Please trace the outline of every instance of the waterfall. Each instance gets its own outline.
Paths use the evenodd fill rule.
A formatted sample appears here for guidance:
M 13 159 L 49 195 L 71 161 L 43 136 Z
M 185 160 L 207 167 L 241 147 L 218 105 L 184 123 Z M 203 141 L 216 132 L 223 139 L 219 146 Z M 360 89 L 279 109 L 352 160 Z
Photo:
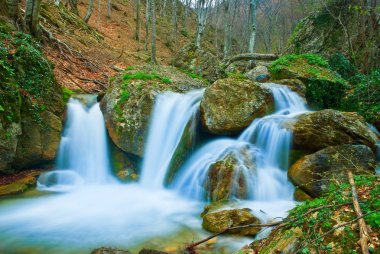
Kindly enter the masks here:
M 67 119 L 58 152 L 56 168 L 54 171 L 42 174 L 38 180 L 38 185 L 40 189 L 47 190 L 64 190 L 71 187 L 86 184 L 102 184 L 116 181 L 111 174 L 111 166 L 107 142 L 106 130 L 103 116 L 98 103 L 96 103 L 96 96 L 90 95 L 82 96 L 78 98 L 71 98 L 67 105 Z
M 182 168 L 178 179 L 174 182 L 173 187 L 185 195 L 199 199 L 205 198 L 205 184 L 208 180 L 208 172 L 211 165 L 218 161 L 223 159 L 228 154 L 233 154 L 237 161 L 237 171 L 234 175 L 243 175 L 246 182 L 248 199 L 265 201 L 276 200 L 292 200 L 294 188 L 287 178 L 288 161 L 292 138 L 292 133 L 283 125 L 288 121 L 292 121 L 295 116 L 307 111 L 304 101 L 299 95 L 288 88 L 284 86 L 273 84 L 268 84 L 267 87 L 272 91 L 275 102 L 275 113 L 255 120 L 251 124 L 240 136 L 237 140 L 229 139 L 222 139 L 214 141 L 206 145 L 191 157 L 189 161 Z M 251 159 L 256 165 L 256 167 L 252 167 L 245 162 L 247 155 L 241 152 L 242 148 L 249 151 Z M 231 195 L 236 197 L 236 193 L 235 189 L 239 188 L 237 179 L 234 179 Z
M 190 125 L 190 131 L 195 132 L 194 128 L 196 120 L 195 118 L 199 108 L 199 103 L 203 94 L 204 90 L 197 90 L 184 94 L 169 92 L 159 94 L 156 99 L 149 130 L 148 140 L 146 144 L 145 153 L 141 177 L 141 184 L 146 187 L 155 188 L 163 188 L 165 179 L 167 175 L 172 159 L 177 147 L 180 142 L 186 128 Z

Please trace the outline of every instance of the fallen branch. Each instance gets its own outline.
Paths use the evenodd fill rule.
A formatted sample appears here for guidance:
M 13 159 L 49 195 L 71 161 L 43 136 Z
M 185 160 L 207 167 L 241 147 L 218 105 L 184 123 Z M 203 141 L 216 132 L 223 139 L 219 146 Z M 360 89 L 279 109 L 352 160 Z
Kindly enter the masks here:
M 78 79 L 85 82 L 89 82 L 100 85 L 101 86 L 104 88 L 106 88 L 106 83 L 103 82 L 99 80 L 94 79 L 90 79 L 77 76 L 74 76 Z
M 238 61 L 242 61 L 242 60 L 246 61 L 253 60 L 261 60 L 272 61 L 278 59 L 278 55 L 274 54 L 268 54 L 250 53 L 244 53 L 242 54 L 236 55 L 228 59 L 224 62 L 224 67 L 226 68 L 232 63 Z
M 278 229 L 296 221 L 300 220 L 300 219 L 309 214 L 313 213 L 322 209 L 333 207 L 338 207 L 348 205 L 352 205 L 352 202 L 346 202 L 348 203 L 336 204 L 326 205 L 311 209 L 309 209 L 306 213 L 301 216 L 303 217 L 298 217 L 288 221 L 284 220 L 268 224 L 250 224 L 239 226 L 238 226 L 227 228 L 220 232 L 216 234 L 210 236 L 206 238 L 191 244 L 184 249 L 189 253 L 195 253 L 194 250 L 195 247 L 212 239 L 220 235 L 222 235 L 234 230 L 239 229 L 243 229 L 253 227 L 260 228 L 269 227 L 273 227 L 277 226 L 276 229 Z
M 363 254 L 369 254 L 368 244 L 368 240 L 370 239 L 367 226 L 363 218 L 362 218 L 358 220 L 358 223 L 360 231 L 360 243 L 362 251 Z M 363 216 L 363 214 L 359 204 L 358 195 L 356 190 L 355 183 L 352 172 L 350 169 L 348 172 L 348 179 L 351 186 L 352 196 L 353 203 L 355 212 L 358 218 Z

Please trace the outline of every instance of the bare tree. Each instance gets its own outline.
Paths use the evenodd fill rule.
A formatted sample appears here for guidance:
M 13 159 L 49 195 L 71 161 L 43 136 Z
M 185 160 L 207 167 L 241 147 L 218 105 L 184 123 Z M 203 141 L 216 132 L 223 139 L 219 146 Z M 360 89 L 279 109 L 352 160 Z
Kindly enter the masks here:
M 151 46 L 152 50 L 151 55 L 151 60 L 153 64 L 157 64 L 156 55 L 156 9 L 155 0 L 151 0 L 151 13 L 152 31 L 152 36 L 151 34 L 152 39 Z
M 135 38 L 139 43 L 140 41 L 140 30 L 141 26 L 140 13 L 140 0 L 135 0 L 136 14 L 136 23 Z
M 110 20 L 111 16 L 111 9 L 112 5 L 111 7 L 112 3 L 111 5 L 111 0 L 108 0 L 107 3 L 107 18 L 109 18 Z
M 39 24 L 39 20 L 40 10 L 41 0 L 27 0 L 26 4 L 25 13 L 24 25 L 25 31 L 36 37 L 39 37 L 40 33 Z
M 251 28 L 250 37 L 249 43 L 248 52 L 253 53 L 254 53 L 255 44 L 256 40 L 256 35 L 257 21 L 256 16 L 257 4 L 256 0 L 250 0 L 250 24 Z
M 144 48 L 146 52 L 148 50 L 149 32 L 150 15 L 150 0 L 146 0 L 146 10 L 145 15 L 146 15 L 145 19 L 146 17 L 145 28 L 145 41 Z
M 195 8 L 196 9 L 197 19 L 197 30 L 195 44 L 197 48 L 201 49 L 201 45 L 202 39 L 206 25 L 209 12 L 211 5 L 212 7 L 213 0 L 197 0 Z
M 83 19 L 87 24 L 90 19 L 92 15 L 93 11 L 94 4 L 94 0 L 89 0 L 89 6 L 88 6 L 86 14 L 84 18 Z
M 76 0 L 68 0 L 68 2 L 70 6 L 70 10 L 75 14 L 79 16 L 78 6 L 76 5 L 78 5 L 78 1 Z
M 177 32 L 178 28 L 177 15 L 177 0 L 172 0 L 172 41 L 173 41 L 175 45 L 177 41 Z

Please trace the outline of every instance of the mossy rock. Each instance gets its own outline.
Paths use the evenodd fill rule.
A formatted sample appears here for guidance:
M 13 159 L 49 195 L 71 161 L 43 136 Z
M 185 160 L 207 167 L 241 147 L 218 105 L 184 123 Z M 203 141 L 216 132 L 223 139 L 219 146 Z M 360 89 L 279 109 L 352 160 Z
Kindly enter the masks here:
M 0 90 L 0 157 L 2 162 L 0 162 L 0 170 L 11 170 L 11 166 L 16 169 L 21 169 L 45 162 L 53 160 L 60 140 L 60 136 L 62 128 L 62 117 L 64 110 L 63 92 L 61 88 L 57 83 L 54 77 L 53 67 L 43 54 L 39 44 L 28 35 L 22 33 L 2 31 L 0 36 L 5 43 L 0 42 L 0 81 L 1 85 Z
M 304 157 L 291 166 L 288 173 L 289 179 L 297 186 L 306 193 L 312 197 L 318 197 L 328 191 L 331 181 L 339 182 L 343 182 L 347 181 L 347 170 L 351 170 L 356 174 L 375 174 L 375 156 L 369 147 L 362 145 L 343 145 L 339 146 L 329 147 L 310 155 Z
M 356 113 L 350 112 L 342 112 L 335 110 L 328 109 L 320 111 L 307 113 L 302 115 L 294 122 L 287 126 L 293 131 L 293 145 L 295 149 L 311 152 L 314 152 L 329 146 L 334 146 L 346 144 L 362 144 L 370 147 L 375 153 L 377 149 L 376 144 L 379 140 L 375 132 L 370 129 L 363 117 Z
M 331 70 L 330 70 L 328 61 L 319 55 L 309 54 L 301 54 L 299 55 L 286 55 L 281 57 L 270 65 L 269 70 L 273 79 L 275 80 L 288 79 L 297 79 L 302 81 L 306 86 L 306 98 L 310 106 L 317 108 L 332 108 L 339 107 L 347 89 L 349 88 L 348 83 L 337 73 Z
M 216 212 L 209 213 L 203 216 L 202 227 L 206 230 L 213 233 L 219 233 L 223 231 L 228 228 L 233 227 L 246 225 L 251 224 L 259 224 L 260 220 L 254 216 L 251 212 L 251 210 L 247 208 L 239 209 L 224 210 Z M 261 229 L 257 227 L 250 227 L 246 228 L 233 230 L 228 232 L 228 234 L 232 234 L 244 236 L 255 236 Z
M 271 113 L 274 111 L 274 100 L 271 91 L 257 83 L 247 80 L 230 77 L 230 78 L 218 80 L 206 89 L 204 96 L 201 102 L 201 118 L 202 124 L 205 130 L 213 134 L 227 135 L 236 134 L 240 132 L 250 125 L 255 118 L 261 117 Z
M 107 128 L 111 138 L 116 145 L 121 149 L 126 152 L 142 157 L 147 136 L 148 126 L 153 108 L 155 99 L 158 93 L 170 91 L 180 93 L 185 93 L 195 89 L 203 88 L 207 85 L 200 80 L 194 79 L 172 67 L 166 66 L 135 66 L 132 68 L 128 68 L 118 76 L 111 78 L 109 87 L 101 102 L 101 106 L 105 119 Z

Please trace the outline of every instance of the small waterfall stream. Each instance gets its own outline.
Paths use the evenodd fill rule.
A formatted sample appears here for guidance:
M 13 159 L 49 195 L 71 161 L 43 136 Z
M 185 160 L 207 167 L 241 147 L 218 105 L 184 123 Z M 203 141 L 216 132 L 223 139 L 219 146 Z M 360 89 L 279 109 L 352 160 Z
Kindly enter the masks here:
M 96 96 L 92 95 L 82 95 L 81 98 L 71 98 L 67 105 L 67 119 L 64 132 L 61 139 L 57 157 L 56 170 L 42 174 L 39 178 L 38 185 L 41 190 L 64 190 L 85 184 L 102 184 L 111 183 L 116 181 L 112 175 L 111 165 L 108 150 L 106 129 L 102 112 L 100 110 L 99 103 L 96 103 Z
M 204 183 L 207 179 L 210 166 L 228 154 L 232 154 L 237 158 L 238 170 L 235 177 L 236 184 L 242 174 L 247 186 L 247 199 L 256 203 L 241 202 L 240 206 L 252 208 L 259 217 L 261 209 L 268 212 L 268 217 L 284 216 L 287 210 L 294 206 L 292 186 L 287 179 L 286 170 L 292 135 L 283 125 L 287 121 L 307 110 L 301 98 L 295 93 L 284 87 L 272 84 L 267 86 L 272 90 L 276 104 L 276 113 L 256 120 L 236 139 L 222 138 L 210 142 L 194 152 L 184 164 L 169 188 L 164 188 L 165 180 L 173 157 L 186 129 L 191 127 L 197 114 L 203 90 L 195 91 L 186 94 L 166 93 L 158 95 L 153 112 L 140 180 L 138 183 L 122 184 L 112 176 L 103 116 L 96 102 L 86 106 L 78 99 L 71 99 L 68 104 L 68 117 L 60 146 L 55 170 L 41 175 L 39 179 L 39 190 L 50 191 L 63 191 L 59 195 L 53 193 L 28 199 L 18 198 L 2 201 L 0 208 L 0 252 L 5 252 L 10 249 L 16 253 L 29 253 L 30 248 L 39 253 L 89 253 L 92 248 L 111 245 L 129 248 L 139 245 L 149 246 L 151 239 L 158 237 L 168 237 L 171 245 L 174 233 L 177 239 L 179 232 L 188 232 L 187 238 L 178 240 L 178 246 L 189 240 L 195 232 L 204 236 L 199 215 L 205 204 L 205 192 Z M 239 185 L 235 184 L 232 188 L 233 196 L 237 197 Z M 235 238 L 231 238 L 233 243 L 241 243 Z M 229 238 L 224 238 L 225 245 Z M 234 249 L 241 247 L 235 245 Z
M 282 200 L 293 200 L 293 187 L 287 178 L 288 161 L 292 138 L 292 133 L 283 126 L 287 121 L 291 121 L 296 116 L 307 111 L 307 109 L 301 97 L 287 87 L 274 84 L 270 84 L 266 86 L 272 91 L 275 102 L 275 113 L 253 121 L 251 125 L 243 132 L 237 140 L 229 139 L 219 139 L 208 144 L 195 153 L 189 161 L 183 166 L 181 175 L 173 185 L 173 188 L 188 196 L 202 200 L 205 196 L 205 182 L 208 181 L 208 171 L 211 165 L 218 161 L 222 160 L 227 154 L 233 153 L 237 160 L 238 170 L 235 174 L 236 178 L 234 181 L 238 185 L 238 176 L 242 174 L 248 188 L 247 198 L 253 200 L 261 201 Z M 250 167 L 244 162 L 247 155 L 241 153 L 242 149 L 248 150 L 251 158 L 255 161 L 257 167 Z M 235 185 L 232 189 L 238 189 L 239 187 Z M 232 195 L 237 194 L 233 190 Z
M 141 177 L 141 184 L 146 187 L 155 188 L 163 188 L 165 179 L 174 153 L 188 124 L 192 126 L 189 127 L 193 137 L 195 130 L 195 118 L 199 108 L 199 103 L 203 94 L 203 90 L 189 92 L 186 94 L 181 94 L 169 92 L 164 93 L 157 96 L 150 126 L 148 140 L 145 150 L 144 160 Z

